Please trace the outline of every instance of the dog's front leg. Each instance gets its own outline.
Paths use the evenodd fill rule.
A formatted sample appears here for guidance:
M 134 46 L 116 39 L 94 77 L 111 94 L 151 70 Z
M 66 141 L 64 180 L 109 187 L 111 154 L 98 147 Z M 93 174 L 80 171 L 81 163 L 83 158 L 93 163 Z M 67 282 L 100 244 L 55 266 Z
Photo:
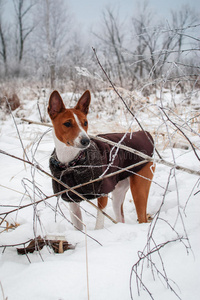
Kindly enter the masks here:
M 69 203 L 70 209 L 70 214 L 72 222 L 75 227 L 76 228 L 80 230 L 83 230 L 83 225 L 81 221 L 82 221 L 82 215 L 80 207 L 80 205 L 81 204 L 73 202 L 75 203 Z

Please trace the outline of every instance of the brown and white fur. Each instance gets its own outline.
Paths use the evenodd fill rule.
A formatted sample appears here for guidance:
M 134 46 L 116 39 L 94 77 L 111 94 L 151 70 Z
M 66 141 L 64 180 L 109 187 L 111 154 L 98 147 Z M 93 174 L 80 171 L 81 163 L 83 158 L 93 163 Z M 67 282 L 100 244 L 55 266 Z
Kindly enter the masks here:
M 56 91 L 52 92 L 49 101 L 48 112 L 53 125 L 53 135 L 55 146 L 57 156 L 60 162 L 67 165 L 71 161 L 77 156 L 79 152 L 88 147 L 90 143 L 90 139 L 87 133 L 88 125 L 87 116 L 91 99 L 90 92 L 87 90 L 81 97 L 75 107 L 70 109 L 66 109 L 60 94 Z M 147 222 L 146 210 L 149 191 L 155 168 L 153 164 L 149 162 L 137 174 L 141 176 L 131 175 L 130 177 L 119 182 L 112 193 L 113 207 L 117 222 L 124 222 L 123 204 L 127 190 L 130 187 L 137 213 L 139 223 Z M 72 221 L 75 227 L 82 230 L 82 223 L 78 220 L 82 220 L 82 217 L 79 203 L 69 203 L 72 214 L 71 215 Z M 104 222 L 104 217 L 102 213 L 98 211 L 95 229 L 99 229 L 103 228 Z M 105 210 L 109 196 L 103 196 L 98 198 L 98 206 L 101 210 Z

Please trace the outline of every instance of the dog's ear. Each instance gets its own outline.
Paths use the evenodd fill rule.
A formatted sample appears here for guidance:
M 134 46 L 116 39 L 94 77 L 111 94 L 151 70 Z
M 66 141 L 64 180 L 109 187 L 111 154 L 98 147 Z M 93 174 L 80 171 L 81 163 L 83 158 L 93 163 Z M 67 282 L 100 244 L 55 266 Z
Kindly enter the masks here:
M 48 110 L 49 115 L 52 120 L 61 112 L 65 109 L 65 106 L 61 97 L 57 90 L 53 91 L 51 95 L 50 96 Z
M 75 105 L 75 109 L 79 110 L 85 114 L 86 115 L 88 114 L 90 102 L 91 100 L 91 95 L 89 90 L 86 90 L 79 100 L 76 106 Z

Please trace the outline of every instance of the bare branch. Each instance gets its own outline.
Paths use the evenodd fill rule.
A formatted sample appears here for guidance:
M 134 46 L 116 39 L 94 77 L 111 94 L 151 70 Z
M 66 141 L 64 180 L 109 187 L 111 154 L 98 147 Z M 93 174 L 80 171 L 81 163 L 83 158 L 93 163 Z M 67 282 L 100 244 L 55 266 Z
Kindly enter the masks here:
M 118 144 L 109 140 L 103 138 L 98 136 L 88 135 L 92 138 L 109 144 L 115 147 L 118 147 L 122 149 L 135 154 L 141 157 L 147 161 L 155 162 L 156 163 L 165 165 L 171 168 L 176 168 L 174 169 L 180 170 L 186 172 L 190 174 L 194 174 L 195 175 L 200 176 L 200 171 L 196 171 L 189 168 L 184 167 L 179 165 L 175 165 L 163 159 L 159 159 L 153 158 L 148 156 L 143 153 L 129 147 L 125 146 L 121 144 Z M 37 122 L 31 120 L 23 119 L 23 120 L 27 122 L 36 124 L 41 125 L 43 125 L 43 123 Z M 52 127 L 51 123 L 49 126 L 48 125 L 48 123 L 44 123 L 44 126 L 50 127 Z

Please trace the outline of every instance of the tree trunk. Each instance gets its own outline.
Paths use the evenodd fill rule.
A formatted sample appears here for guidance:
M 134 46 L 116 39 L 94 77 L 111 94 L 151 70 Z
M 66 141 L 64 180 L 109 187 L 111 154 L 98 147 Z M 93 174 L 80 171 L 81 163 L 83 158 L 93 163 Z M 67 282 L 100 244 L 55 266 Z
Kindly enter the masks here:
M 51 64 L 53 65 L 50 65 L 50 81 L 51 89 L 54 89 L 55 87 L 55 76 L 56 78 L 55 74 L 56 76 L 55 71 L 55 64 Z

